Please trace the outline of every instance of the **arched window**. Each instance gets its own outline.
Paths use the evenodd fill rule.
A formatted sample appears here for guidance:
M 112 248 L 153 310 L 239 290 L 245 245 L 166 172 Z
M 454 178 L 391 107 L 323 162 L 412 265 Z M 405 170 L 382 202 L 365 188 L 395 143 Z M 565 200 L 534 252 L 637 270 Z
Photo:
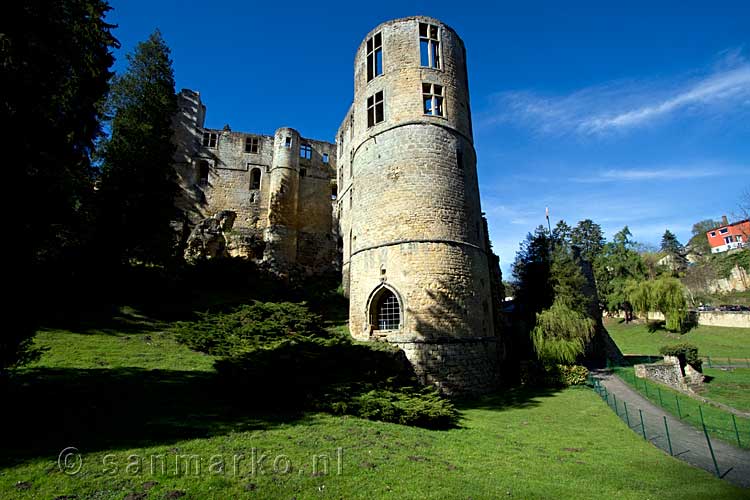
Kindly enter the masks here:
M 255 190 L 260 189 L 261 175 L 261 170 L 258 168 L 252 168 L 251 173 L 250 189 Z
M 401 323 L 401 314 L 399 301 L 395 294 L 387 288 L 382 288 L 372 302 L 372 319 L 373 329 L 378 330 L 395 330 L 399 328 Z
M 204 187 L 208 186 L 209 174 L 209 164 L 207 160 L 202 160 L 199 162 L 198 175 L 198 182 L 199 186 Z

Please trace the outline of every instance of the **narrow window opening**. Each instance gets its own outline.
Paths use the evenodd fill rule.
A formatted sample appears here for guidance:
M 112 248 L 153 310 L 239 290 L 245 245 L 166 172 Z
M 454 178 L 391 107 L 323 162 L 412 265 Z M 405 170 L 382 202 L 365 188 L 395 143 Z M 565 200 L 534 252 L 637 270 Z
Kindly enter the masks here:
M 458 148 L 456 152 L 456 163 L 457 167 L 459 170 L 463 170 L 464 166 L 463 157 L 463 152 L 461 148 Z
M 422 84 L 423 104 L 423 111 L 425 115 L 440 116 L 444 116 L 443 93 L 443 86 L 436 84 L 424 83 Z
M 378 123 L 382 122 L 384 119 L 384 105 L 383 92 L 381 91 L 367 98 L 367 109 L 368 127 L 371 127 Z
M 292 138 L 290 137 L 286 137 L 285 140 L 285 146 L 287 149 L 291 149 L 292 145 Z
M 259 151 L 259 138 L 255 137 L 246 137 L 245 142 L 245 152 L 248 153 L 257 154 Z
M 209 178 L 209 163 L 202 159 L 199 163 L 199 171 L 198 182 L 199 186 L 204 187 L 208 186 Z
M 253 168 L 251 171 L 251 175 L 250 190 L 256 190 L 260 189 L 261 179 L 261 170 L 258 168 Z
M 307 159 L 311 159 L 312 151 L 312 147 L 308 144 L 303 144 L 300 146 L 300 150 L 299 154 L 300 158 Z
M 299 172 L 300 179 L 306 177 L 307 170 L 305 169 L 307 168 L 301 168 Z
M 331 200 L 337 200 L 337 185 L 333 185 L 331 188 Z
M 420 66 L 440 69 L 440 31 L 438 26 L 425 23 L 419 23 L 420 49 Z
M 383 73 L 382 42 L 382 34 L 377 32 L 374 36 L 367 40 L 367 80 L 368 82 L 377 76 Z
M 324 164 L 328 164 L 329 162 L 329 154 L 327 153 L 323 153 L 322 158 L 322 160 Z

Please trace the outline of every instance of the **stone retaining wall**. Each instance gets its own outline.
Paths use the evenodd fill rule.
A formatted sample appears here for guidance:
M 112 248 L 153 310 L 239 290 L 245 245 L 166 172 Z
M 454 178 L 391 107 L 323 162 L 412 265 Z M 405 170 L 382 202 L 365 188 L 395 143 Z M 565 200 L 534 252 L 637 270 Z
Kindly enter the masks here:
M 746 328 L 750 329 L 750 312 L 720 311 L 692 311 L 691 313 L 698 325 L 742 328 Z M 654 321 L 661 321 L 665 320 L 664 315 L 659 312 L 649 312 L 648 319 Z M 615 317 L 624 318 L 624 313 L 620 312 Z

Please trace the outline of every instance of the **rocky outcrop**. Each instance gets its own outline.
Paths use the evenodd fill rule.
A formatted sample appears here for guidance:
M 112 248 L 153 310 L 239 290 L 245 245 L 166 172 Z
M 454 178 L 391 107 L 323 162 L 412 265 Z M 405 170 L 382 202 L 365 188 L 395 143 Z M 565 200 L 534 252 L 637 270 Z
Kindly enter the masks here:
M 228 210 L 222 210 L 213 216 L 205 219 L 199 222 L 192 231 L 187 241 L 184 256 L 185 260 L 190 263 L 217 258 L 228 257 L 227 233 L 231 231 L 236 217 L 236 213 Z

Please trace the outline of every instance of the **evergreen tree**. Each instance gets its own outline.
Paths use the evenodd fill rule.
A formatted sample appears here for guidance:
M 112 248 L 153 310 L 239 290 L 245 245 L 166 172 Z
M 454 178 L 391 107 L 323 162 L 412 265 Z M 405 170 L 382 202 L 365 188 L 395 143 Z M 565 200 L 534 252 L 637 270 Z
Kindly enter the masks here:
M 21 233 L 14 235 L 10 259 L 20 283 L 11 285 L 13 303 L 8 306 L 21 325 L 6 325 L 0 337 L 0 372 L 31 358 L 30 338 L 40 311 L 45 311 L 48 301 L 75 300 L 79 292 L 69 287 L 83 267 L 82 256 L 89 237 L 92 213 L 93 173 L 89 157 L 100 131 L 101 102 L 108 90 L 113 58 L 111 50 L 119 45 L 111 33 L 112 26 L 103 20 L 110 6 L 103 0 L 30 0 L 4 3 L 0 23 L 0 121 L 6 125 L 2 138 L 5 152 L 12 152 L 14 159 L 7 172 L 11 179 L 8 183 L 16 198 L 23 200 L 22 211 L 13 229 Z
M 533 323 L 536 314 L 551 305 L 553 300 L 553 292 L 550 282 L 551 252 L 552 248 L 547 229 L 542 226 L 538 226 L 533 233 L 528 234 L 520 249 L 512 266 L 512 270 L 515 281 L 514 285 L 516 292 L 515 301 L 520 313 L 525 320 Z
M 158 30 L 145 41 L 138 44 L 133 54 L 128 55 L 128 68 L 123 75 L 116 77 L 112 87 L 109 105 L 113 115 L 110 138 L 102 143 L 102 174 L 100 196 L 102 209 L 100 226 L 110 254 L 124 260 L 134 259 L 141 262 L 166 263 L 174 252 L 174 234 L 171 223 L 180 218 L 173 202 L 177 192 L 176 176 L 173 166 L 175 147 L 172 141 L 173 131 L 172 120 L 177 111 L 177 103 L 170 51 Z
M 563 245 L 567 247 L 571 246 L 571 233 L 572 229 L 564 220 L 560 220 L 552 230 L 552 238 L 557 245 Z
M 601 252 L 606 241 L 604 237 L 600 226 L 588 218 L 579 222 L 571 232 L 571 241 L 572 245 L 579 247 L 581 252 L 581 257 L 585 260 L 593 263 L 595 259 Z
M 612 242 L 606 244 L 594 264 L 594 269 L 599 296 L 608 311 L 613 311 L 625 310 L 627 321 L 631 320 L 632 306 L 628 298 L 627 287 L 631 281 L 643 281 L 646 277 L 647 271 L 639 254 L 634 250 L 636 243 L 631 240 L 631 233 L 626 225 L 622 230 L 615 234 Z
M 661 241 L 661 251 L 667 254 L 675 256 L 684 254 L 684 249 L 676 237 L 672 232 L 667 229 L 664 234 Z

